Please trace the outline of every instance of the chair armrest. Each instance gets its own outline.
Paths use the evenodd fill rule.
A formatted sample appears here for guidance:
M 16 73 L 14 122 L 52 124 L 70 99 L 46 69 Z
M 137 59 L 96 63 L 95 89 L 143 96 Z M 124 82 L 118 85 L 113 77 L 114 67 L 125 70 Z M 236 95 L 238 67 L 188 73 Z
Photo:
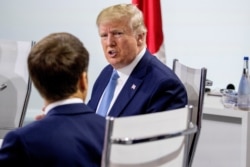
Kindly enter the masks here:
M 119 138 L 113 138 L 112 137 L 111 142 L 115 144 L 126 145 L 130 145 L 137 144 L 145 142 L 149 142 L 159 140 L 171 138 L 182 136 L 189 135 L 197 132 L 197 126 L 192 123 L 190 123 L 189 128 L 182 131 L 180 131 L 172 133 L 163 134 L 159 135 L 151 136 L 140 138 L 133 138 L 129 137 Z

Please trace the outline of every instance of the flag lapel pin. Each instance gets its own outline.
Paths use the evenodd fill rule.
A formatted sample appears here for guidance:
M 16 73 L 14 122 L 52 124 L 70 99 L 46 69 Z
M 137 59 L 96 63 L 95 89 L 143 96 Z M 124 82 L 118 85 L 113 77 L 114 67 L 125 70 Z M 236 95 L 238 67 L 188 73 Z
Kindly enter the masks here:
M 131 87 L 131 89 L 135 90 L 136 86 L 134 83 Z

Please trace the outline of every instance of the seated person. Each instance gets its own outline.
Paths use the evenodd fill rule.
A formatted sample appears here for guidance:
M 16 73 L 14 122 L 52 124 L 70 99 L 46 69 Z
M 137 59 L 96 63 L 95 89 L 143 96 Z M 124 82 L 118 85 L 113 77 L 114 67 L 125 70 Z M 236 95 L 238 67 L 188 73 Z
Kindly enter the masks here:
M 104 54 L 109 64 L 104 68 L 95 82 L 90 99 L 87 105 L 98 112 L 96 113 L 106 117 L 107 115 L 117 117 L 128 116 L 151 113 L 179 108 L 184 107 L 187 103 L 187 94 L 184 86 L 174 72 L 148 51 L 146 44 L 146 38 L 147 30 L 144 23 L 142 13 L 134 4 L 120 4 L 104 8 L 98 15 L 96 22 Z M 117 71 L 119 77 L 115 88 L 114 95 L 109 107 L 104 112 L 98 108 L 104 109 L 103 107 L 99 107 L 103 98 L 103 95 L 110 79 L 113 71 Z
M 18 166 L 31 167 L 39 166 L 44 167 L 72 167 L 76 166 L 93 167 L 97 167 L 101 165 L 101 158 L 105 129 L 105 118 L 98 115 L 84 103 L 86 96 L 88 86 L 87 75 L 87 71 L 89 60 L 89 54 L 79 39 L 72 35 L 67 33 L 54 33 L 44 38 L 32 47 L 28 57 L 28 68 L 31 79 L 41 96 L 44 100 L 45 104 L 44 113 L 46 113 L 45 117 L 41 120 L 35 121 L 21 128 L 9 132 L 5 137 L 0 150 L 0 167 L 7 167 Z

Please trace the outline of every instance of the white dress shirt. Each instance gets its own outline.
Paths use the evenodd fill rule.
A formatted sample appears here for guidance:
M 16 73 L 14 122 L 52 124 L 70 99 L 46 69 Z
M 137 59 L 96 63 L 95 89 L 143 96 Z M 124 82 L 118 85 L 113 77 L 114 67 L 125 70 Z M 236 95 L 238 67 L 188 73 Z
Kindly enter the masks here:
M 76 103 L 83 103 L 83 100 L 79 98 L 71 98 L 67 99 L 59 101 L 52 103 L 49 104 L 49 106 L 48 104 L 44 110 L 44 114 L 47 114 L 52 108 L 62 105 Z
M 119 76 L 115 90 L 113 98 L 110 104 L 109 109 L 107 113 L 107 116 L 109 112 L 111 108 L 111 107 L 114 103 L 121 90 L 125 84 L 130 75 L 135 67 L 141 59 L 145 53 L 146 52 L 146 48 L 143 48 L 142 50 L 130 64 L 122 68 L 118 69 L 116 69 L 118 73 Z M 101 99 L 102 100 L 102 96 L 99 102 L 97 110 L 98 110 L 100 103 Z

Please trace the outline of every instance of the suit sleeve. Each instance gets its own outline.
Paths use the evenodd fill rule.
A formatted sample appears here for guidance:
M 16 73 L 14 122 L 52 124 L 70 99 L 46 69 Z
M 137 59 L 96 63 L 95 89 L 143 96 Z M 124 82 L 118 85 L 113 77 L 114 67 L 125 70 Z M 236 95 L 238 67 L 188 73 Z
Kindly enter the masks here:
M 179 80 L 172 79 L 170 80 L 165 80 L 164 82 L 160 82 L 160 83 L 152 95 L 148 108 L 148 112 L 154 112 L 159 111 L 170 110 L 179 108 L 184 107 L 187 103 L 187 95 L 186 90 L 184 86 Z
M 21 139 L 17 132 L 16 134 L 15 131 L 11 131 L 13 132 L 8 133 L 4 139 L 2 146 L 0 150 L 0 165 L 1 167 L 18 166 L 23 166 L 28 167 L 29 165 L 27 164 L 28 160 L 27 161 L 28 157 L 27 154 L 21 141 Z

